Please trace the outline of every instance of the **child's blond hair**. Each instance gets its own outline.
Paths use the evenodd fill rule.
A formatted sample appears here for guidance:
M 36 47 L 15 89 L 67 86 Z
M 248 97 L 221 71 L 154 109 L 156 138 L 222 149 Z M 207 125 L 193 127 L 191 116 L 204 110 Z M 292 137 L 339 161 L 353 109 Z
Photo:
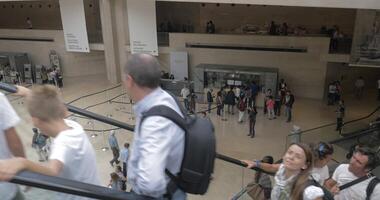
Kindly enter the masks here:
M 26 102 L 29 112 L 32 117 L 38 118 L 44 121 L 58 120 L 65 118 L 66 112 L 66 107 L 63 102 L 57 88 L 51 85 L 44 85 L 42 86 L 36 86 L 32 88 L 32 92 L 27 98 Z

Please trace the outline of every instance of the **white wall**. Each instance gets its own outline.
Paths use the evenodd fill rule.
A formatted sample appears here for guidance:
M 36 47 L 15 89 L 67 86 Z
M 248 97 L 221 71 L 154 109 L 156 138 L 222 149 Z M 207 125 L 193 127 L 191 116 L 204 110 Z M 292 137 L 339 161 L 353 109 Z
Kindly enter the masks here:
M 50 50 L 55 50 L 59 56 L 64 75 L 69 77 L 78 76 L 102 74 L 106 73 L 104 53 L 103 51 L 92 51 L 89 53 L 76 53 L 66 52 L 64 44 L 63 31 L 57 30 L 20 30 L 0 29 L 0 37 L 25 38 L 37 38 L 54 39 L 54 42 L 24 41 L 4 40 L 0 40 L 0 52 L 24 52 L 29 54 L 33 64 L 42 64 L 48 66 L 50 66 L 49 56 Z

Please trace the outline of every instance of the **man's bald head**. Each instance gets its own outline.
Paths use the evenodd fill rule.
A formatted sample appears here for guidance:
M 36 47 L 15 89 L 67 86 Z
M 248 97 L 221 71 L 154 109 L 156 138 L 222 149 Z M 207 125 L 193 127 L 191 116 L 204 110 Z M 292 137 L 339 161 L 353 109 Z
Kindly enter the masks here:
M 132 54 L 129 58 L 125 67 L 124 70 L 125 75 L 127 75 L 131 76 L 136 84 L 142 87 L 145 87 L 153 89 L 158 87 L 160 84 L 160 65 L 156 58 L 151 55 L 147 54 Z

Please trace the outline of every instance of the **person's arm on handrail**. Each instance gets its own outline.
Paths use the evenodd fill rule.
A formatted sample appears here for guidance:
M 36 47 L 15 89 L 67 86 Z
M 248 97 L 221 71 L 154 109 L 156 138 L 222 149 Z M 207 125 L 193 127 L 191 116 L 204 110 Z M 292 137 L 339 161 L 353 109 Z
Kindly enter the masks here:
M 274 164 L 264 163 L 258 160 L 253 161 L 249 160 L 240 160 L 243 162 L 247 164 L 247 168 L 251 168 L 256 167 L 268 172 L 276 173 L 278 170 L 280 166 L 280 164 Z

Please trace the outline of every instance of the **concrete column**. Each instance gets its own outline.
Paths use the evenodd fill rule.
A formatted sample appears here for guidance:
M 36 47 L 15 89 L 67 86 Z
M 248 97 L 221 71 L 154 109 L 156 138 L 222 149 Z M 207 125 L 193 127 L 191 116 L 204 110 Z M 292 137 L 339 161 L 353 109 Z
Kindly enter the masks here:
M 126 48 L 129 43 L 129 31 L 128 24 L 127 5 L 127 1 L 125 0 L 115 0 L 114 7 L 114 17 L 115 27 L 116 35 L 115 33 L 116 41 L 116 48 L 118 52 L 118 56 L 119 68 L 120 72 L 121 72 L 119 77 L 122 78 L 123 70 L 123 69 L 126 64 L 128 55 L 131 53 L 127 51 L 127 48 Z
M 112 6 L 113 0 L 99 0 L 100 13 L 101 19 L 102 30 L 104 49 L 107 75 L 107 79 L 112 83 L 115 84 L 120 82 L 120 64 L 118 60 L 116 45 L 115 30 L 113 24 L 112 10 Z

